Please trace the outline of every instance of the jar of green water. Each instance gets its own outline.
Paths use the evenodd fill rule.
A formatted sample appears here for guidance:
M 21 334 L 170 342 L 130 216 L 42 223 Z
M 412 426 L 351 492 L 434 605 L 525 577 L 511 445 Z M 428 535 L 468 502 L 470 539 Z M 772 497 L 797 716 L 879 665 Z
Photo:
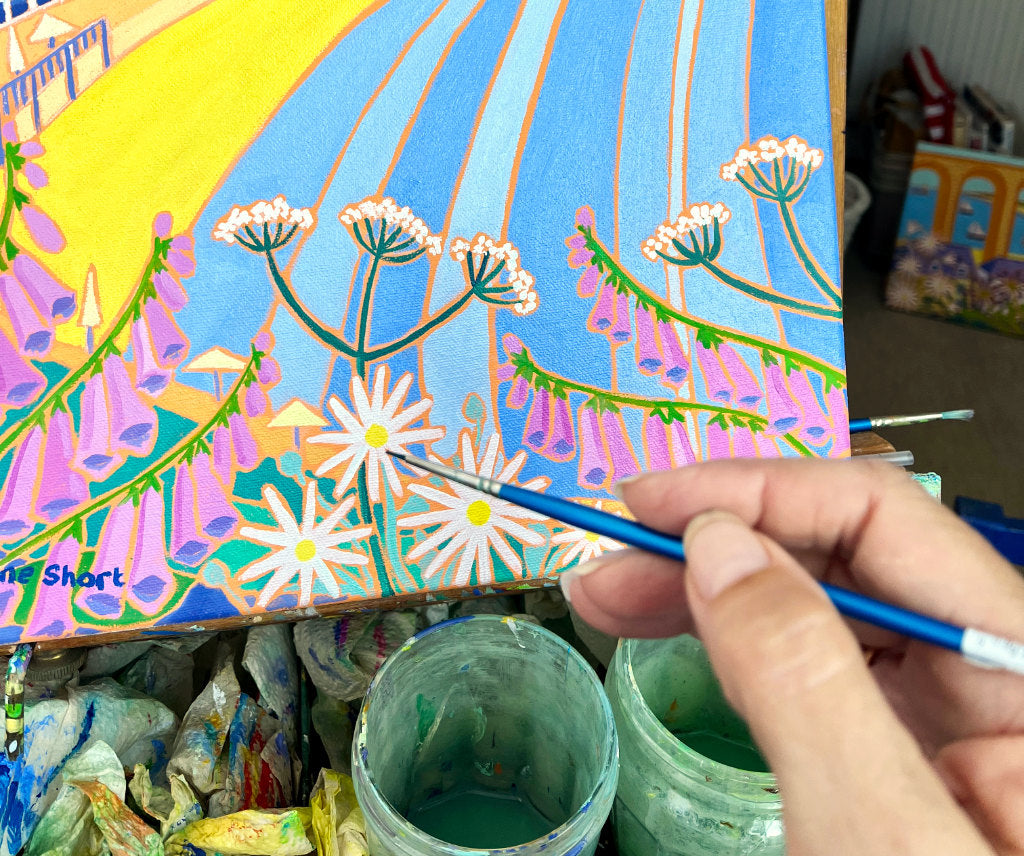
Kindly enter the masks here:
M 659 640 L 621 640 L 607 672 L 606 688 L 614 713 L 620 741 L 620 778 L 613 816 L 620 856 L 731 856 L 735 854 L 783 854 L 784 844 L 781 805 L 776 781 L 754 745 L 745 724 L 725 701 L 702 644 L 691 635 Z
M 550 856 L 591 856 L 614 799 L 618 772 L 617 742 L 611 709 L 597 676 L 579 653 L 557 636 L 534 624 L 493 615 L 475 615 L 440 624 L 411 639 L 383 664 L 364 700 L 353 743 L 353 775 L 357 798 L 364 813 L 371 856 L 416 856 L 494 852 Z

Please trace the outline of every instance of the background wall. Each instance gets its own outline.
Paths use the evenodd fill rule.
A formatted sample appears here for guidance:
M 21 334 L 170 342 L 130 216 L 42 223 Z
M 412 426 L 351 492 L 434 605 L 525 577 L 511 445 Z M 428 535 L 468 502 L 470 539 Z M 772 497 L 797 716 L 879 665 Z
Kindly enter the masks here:
M 849 101 L 851 112 L 856 110 L 865 91 L 875 77 L 888 68 L 899 65 L 906 48 L 923 43 L 932 51 L 943 74 L 956 91 L 971 82 L 981 84 L 1017 118 L 1016 155 L 1024 154 L 1024 49 L 1024 3 L 1019 0 L 861 0 L 849 73 Z

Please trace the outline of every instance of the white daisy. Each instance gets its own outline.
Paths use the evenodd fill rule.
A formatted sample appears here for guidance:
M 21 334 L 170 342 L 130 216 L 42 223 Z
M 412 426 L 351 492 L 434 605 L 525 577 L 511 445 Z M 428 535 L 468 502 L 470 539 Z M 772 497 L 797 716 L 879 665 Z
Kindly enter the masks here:
M 568 551 L 563 555 L 559 563 L 560 568 L 567 566 L 575 560 L 582 564 L 595 558 L 607 551 L 622 549 L 622 544 L 610 538 L 580 529 L 574 528 L 555 534 L 552 539 L 552 544 L 572 545 Z M 602 510 L 602 502 L 598 501 L 596 505 L 597 510 Z
M 933 275 L 927 277 L 924 282 L 924 289 L 926 294 L 930 297 L 936 300 L 946 300 L 954 298 L 956 294 L 956 289 L 954 280 L 941 275 Z
M 889 307 L 902 310 L 913 310 L 918 308 L 919 304 L 919 299 L 916 288 L 911 284 L 904 282 L 897 282 L 894 284 L 890 284 L 886 294 L 886 302 Z
M 380 501 L 382 496 L 380 473 L 382 469 L 393 495 L 401 495 L 403 491 L 396 469 L 386 450 L 405 451 L 409 444 L 433 442 L 444 437 L 445 429 L 426 425 L 410 427 L 421 419 L 425 419 L 432 405 L 432 399 L 426 398 L 404 410 L 400 408 L 413 379 L 411 372 L 403 375 L 387 397 L 388 366 L 382 365 L 376 369 L 372 385 L 372 391 L 368 391 L 361 378 L 353 377 L 350 388 L 354 414 L 336 396 L 329 399 L 328 406 L 342 427 L 343 431 L 328 431 L 310 438 L 308 442 L 316 444 L 341 445 L 345 449 L 322 463 L 316 472 L 317 477 L 323 475 L 347 461 L 348 465 L 337 482 L 336 495 L 341 495 L 351 484 L 362 464 L 366 462 L 368 491 L 371 501 Z
M 908 254 L 900 258 L 896 264 L 895 269 L 901 273 L 916 274 L 920 272 L 919 264 L 917 260 L 914 256 Z
M 417 561 L 433 549 L 438 551 L 422 574 L 427 580 L 458 563 L 450 584 L 457 586 L 469 584 L 475 563 L 478 584 L 485 585 L 493 581 L 492 548 L 511 571 L 517 575 L 523 572 L 522 562 L 505 539 L 510 536 L 529 546 L 538 546 L 544 543 L 544 535 L 522 524 L 547 520 L 545 516 L 456 483 L 446 482 L 446 491 L 427 484 L 413 483 L 409 489 L 431 503 L 431 510 L 400 518 L 395 522 L 401 528 L 418 528 L 441 524 L 440 528 L 418 543 L 408 554 L 409 561 Z M 506 463 L 500 452 L 500 434 L 492 434 L 479 460 L 473 447 L 470 430 L 460 435 L 461 468 L 470 473 L 511 483 L 527 460 L 526 452 L 521 451 Z M 551 482 L 545 477 L 537 477 L 521 485 L 528 490 L 541 490 Z
M 255 580 L 272 571 L 273 575 L 263 587 L 257 600 L 257 606 L 266 607 L 280 590 L 298 576 L 299 580 L 298 606 L 307 606 L 311 603 L 314 580 L 318 579 L 332 598 L 339 598 L 341 593 L 332 565 L 368 565 L 368 559 L 364 554 L 337 549 L 341 543 L 351 544 L 368 536 L 372 530 L 366 526 L 336 531 L 336 527 L 353 506 L 356 498 L 350 497 L 334 508 L 320 524 L 316 523 L 317 499 L 317 484 L 311 480 L 306 487 L 303 521 L 301 525 L 292 515 L 279 492 L 269 484 L 264 486 L 263 495 L 278 525 L 278 529 L 265 529 L 248 526 L 240 528 L 240 536 L 273 548 L 273 552 L 244 569 L 238 579 L 243 582 Z

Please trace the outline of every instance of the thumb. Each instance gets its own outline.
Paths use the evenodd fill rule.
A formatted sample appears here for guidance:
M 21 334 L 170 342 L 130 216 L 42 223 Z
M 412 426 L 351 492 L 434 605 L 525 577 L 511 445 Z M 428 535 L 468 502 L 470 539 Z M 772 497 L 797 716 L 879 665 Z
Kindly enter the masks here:
M 727 698 L 745 720 L 777 779 L 783 796 L 788 847 L 790 853 L 883 853 L 986 852 L 981 839 L 889 707 L 867 667 L 855 637 L 809 574 L 781 547 L 728 512 L 711 511 L 692 519 L 685 532 L 687 596 L 695 622 Z M 907 841 L 907 829 L 915 830 L 913 843 Z M 953 840 L 964 848 L 949 847 Z

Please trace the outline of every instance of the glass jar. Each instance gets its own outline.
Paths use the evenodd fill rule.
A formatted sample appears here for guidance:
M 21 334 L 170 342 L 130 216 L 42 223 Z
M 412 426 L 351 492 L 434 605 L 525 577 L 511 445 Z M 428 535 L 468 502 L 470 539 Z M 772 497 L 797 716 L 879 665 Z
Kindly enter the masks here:
M 414 637 L 388 659 L 376 675 L 363 702 L 353 744 L 353 775 L 357 798 L 364 813 L 371 856 L 418 856 L 491 852 L 501 847 L 503 853 L 586 856 L 593 854 L 616 792 L 618 761 L 614 718 L 599 680 L 582 656 L 557 636 L 532 623 L 491 615 L 473 615 L 444 622 Z
M 776 782 L 751 741 L 745 724 L 726 702 L 701 642 L 686 635 L 671 639 L 621 640 L 607 672 L 606 687 L 616 720 L 620 744 L 620 779 L 613 815 L 620 856 L 730 856 L 734 854 L 784 854 L 782 807 Z

